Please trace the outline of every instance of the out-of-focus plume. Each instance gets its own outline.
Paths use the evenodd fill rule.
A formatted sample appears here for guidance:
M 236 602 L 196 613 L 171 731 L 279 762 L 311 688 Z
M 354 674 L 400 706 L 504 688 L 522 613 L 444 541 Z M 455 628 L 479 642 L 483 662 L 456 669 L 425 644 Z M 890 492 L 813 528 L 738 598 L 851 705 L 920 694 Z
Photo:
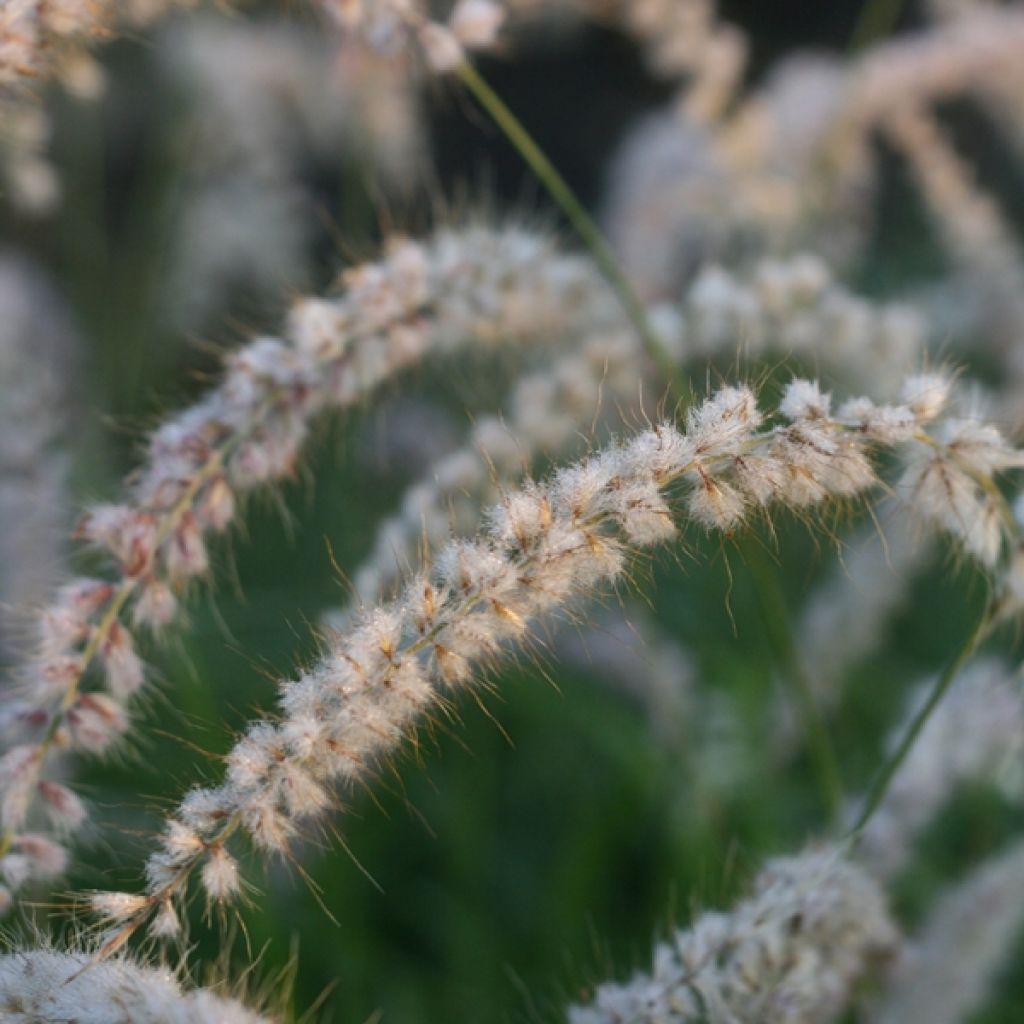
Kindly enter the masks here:
M 10 659 L 20 628 L 28 625 L 29 611 L 42 603 L 62 571 L 64 540 L 67 533 L 66 454 L 64 446 L 70 418 L 77 400 L 74 388 L 78 367 L 78 347 L 69 317 L 55 288 L 38 268 L 9 251 L 0 251 L 0 624 L 0 662 Z

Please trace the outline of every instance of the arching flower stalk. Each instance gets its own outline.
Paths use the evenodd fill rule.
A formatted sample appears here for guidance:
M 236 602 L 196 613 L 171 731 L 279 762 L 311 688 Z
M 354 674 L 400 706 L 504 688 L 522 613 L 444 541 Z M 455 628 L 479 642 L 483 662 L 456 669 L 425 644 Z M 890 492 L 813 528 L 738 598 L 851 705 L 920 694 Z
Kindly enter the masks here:
M 833 1020 L 851 1005 L 858 984 L 880 960 L 896 961 L 882 997 L 869 1009 L 866 1018 L 879 1024 L 923 1020 L 954 1023 L 978 1007 L 1023 918 L 1019 901 L 1007 898 L 1024 869 L 1024 850 L 1018 841 L 947 893 L 915 942 L 901 942 L 887 914 L 883 885 L 909 860 L 910 842 L 950 795 L 955 785 L 969 779 L 990 777 L 993 767 L 1019 753 L 1024 703 L 1005 665 L 983 660 L 962 675 L 924 731 L 877 813 L 856 843 L 826 847 L 769 863 L 755 883 L 755 895 L 727 912 L 702 914 L 691 927 L 656 947 L 651 972 L 636 974 L 626 982 L 601 983 L 587 1003 L 569 1008 L 569 1024 L 614 1024 L 654 1020 L 724 1024 L 814 1024 Z
M 235 896 L 241 883 L 227 840 L 241 828 L 264 854 L 284 854 L 305 824 L 322 818 L 332 805 L 334 786 L 364 781 L 381 759 L 394 751 L 416 723 L 526 637 L 530 622 L 622 576 L 630 553 L 670 541 L 677 535 L 667 494 L 679 492 L 689 520 L 709 530 L 732 531 L 749 517 L 779 504 L 806 511 L 826 502 L 856 497 L 878 481 L 868 454 L 877 446 L 939 449 L 923 427 L 940 413 L 949 385 L 940 378 L 911 378 L 904 387 L 906 404 L 881 407 L 857 398 L 832 415 L 829 398 L 811 381 L 793 380 L 779 405 L 780 423 L 766 426 L 749 387 L 726 387 L 688 413 L 685 434 L 667 424 L 645 431 L 547 479 L 510 492 L 488 512 L 486 532 L 474 540 L 455 540 L 439 552 L 432 565 L 412 578 L 398 599 L 372 608 L 333 642 L 319 664 L 282 687 L 279 715 L 253 723 L 228 756 L 223 785 L 191 790 L 167 824 L 160 850 L 148 861 L 145 893 L 96 893 L 92 907 L 115 926 L 102 949 L 113 951 L 148 921 L 156 934 L 167 934 L 192 872 L 200 870 L 208 898 L 219 901 Z M 1021 464 L 1020 455 L 1004 443 L 974 468 L 980 480 L 996 468 Z M 970 542 L 947 516 L 939 525 Z M 935 495 L 927 492 L 925 513 L 933 519 Z M 978 484 L 978 503 L 989 500 Z
M 1019 752 L 1024 704 L 1005 665 L 985 660 L 964 673 L 928 725 L 876 814 L 856 843 L 826 847 L 769 863 L 755 883 L 755 895 L 729 911 L 702 914 L 691 927 L 656 947 L 651 971 L 599 985 L 588 1002 L 569 1009 L 569 1024 L 614 1024 L 654 1020 L 724 1024 L 814 1024 L 832 1021 L 850 1007 L 858 985 L 882 959 L 897 963 L 885 991 L 865 1017 L 874 1022 L 937 1021 L 952 1024 L 978 1008 L 1023 919 L 1019 901 L 1007 898 L 1024 869 L 1024 849 L 1019 841 L 948 892 L 915 942 L 901 942 L 887 912 L 883 886 L 909 859 L 911 840 L 935 814 L 958 782 L 991 776 L 991 769 Z
M 5 0 L 0 6 L 0 175 L 4 180 L 4 198 L 21 210 L 32 214 L 49 213 L 59 201 L 61 190 L 59 178 L 46 153 L 52 129 L 50 117 L 42 102 L 42 85 L 55 78 L 71 93 L 81 100 L 94 100 L 104 91 L 105 73 L 88 50 L 126 29 L 140 29 L 173 9 L 196 6 L 197 0 L 17 0 Z
M 541 455 L 550 458 L 571 456 L 579 448 L 581 423 L 599 426 L 604 411 L 632 420 L 645 393 L 657 396 L 660 382 L 650 366 L 650 386 L 643 388 L 637 370 L 645 364 L 644 348 L 635 333 L 621 330 L 595 333 L 578 348 L 567 349 L 549 365 L 525 375 L 513 385 L 503 418 L 485 415 L 476 422 L 468 442 L 433 465 L 402 497 L 399 512 L 380 524 L 370 556 L 352 576 L 358 602 L 370 605 L 389 593 L 424 542 L 429 548 L 443 541 L 449 532 L 471 533 L 478 529 L 480 510 L 496 498 L 501 487 L 520 479 Z M 700 358 L 757 360 L 770 351 L 803 359 L 839 379 L 866 382 L 877 378 L 882 369 L 895 380 L 924 362 L 924 325 L 909 308 L 893 303 L 875 304 L 853 295 L 830 277 L 827 267 L 809 254 L 761 261 L 747 273 L 734 275 L 717 266 L 708 267 L 694 282 L 679 306 L 652 306 L 648 316 L 678 366 Z M 346 613 L 339 610 L 327 614 L 327 623 L 345 622 Z
M 640 394 L 638 371 L 644 363 L 641 348 L 633 333 L 607 331 L 585 341 L 581 348 L 561 354 L 551 365 L 525 374 L 513 389 L 504 419 L 485 414 L 474 424 L 468 443 L 444 456 L 429 472 L 411 486 L 402 498 L 399 512 L 379 524 L 370 555 L 352 577 L 358 604 L 375 604 L 400 581 L 403 571 L 412 564 L 421 545 L 433 546 L 445 539 L 453 527 L 457 533 L 470 534 L 478 530 L 481 508 L 495 499 L 502 486 L 521 479 L 541 453 L 558 457 L 579 440 L 579 424 L 592 422 L 602 404 L 629 403 Z M 327 614 L 326 622 L 344 622 L 349 612 L 339 609 Z
M 148 967 L 120 957 L 89 968 L 89 954 L 42 949 L 34 949 L 0 954 L 0 1016 L 8 1024 L 36 1024 L 59 1021 L 80 1024 L 272 1024 L 271 1018 L 252 1011 L 236 1000 L 219 995 L 208 989 L 185 990 L 168 968 Z
M 876 190 L 877 166 L 871 139 L 891 114 L 907 105 L 925 108 L 955 98 L 975 95 L 1012 80 L 1024 49 L 1024 15 L 1015 5 L 985 5 L 964 19 L 880 42 L 849 62 L 803 53 L 779 64 L 760 86 L 711 123 L 679 115 L 686 109 L 687 91 L 661 114 L 640 124 L 625 144 L 606 205 L 608 230 L 621 260 L 644 297 L 660 297 L 709 253 L 750 253 L 752 245 L 771 252 L 807 246 L 845 260 L 862 253 L 871 212 L 868 201 Z M 1019 109 L 1019 89 L 1013 101 Z
M 746 69 L 747 41 L 741 30 L 718 20 L 715 0 L 544 0 L 540 4 L 530 0 L 505 0 L 514 14 L 527 21 L 550 8 L 568 7 L 599 22 L 612 24 L 635 39 L 642 49 L 651 72 L 668 81 L 687 80 L 684 105 L 687 115 L 698 120 L 711 120 L 718 117 L 732 99 Z
M 624 983 L 601 983 L 588 1004 L 569 1008 L 568 1024 L 638 1024 L 642 1021 L 706 1022 L 744 1024 L 825 1024 L 836 1019 L 850 1004 L 857 983 L 896 948 L 898 936 L 887 910 L 884 893 L 878 883 L 833 846 L 770 861 L 755 879 L 752 895 L 728 911 L 703 913 L 692 925 L 656 947 L 651 973 L 638 973 Z
M 574 0 L 503 0 L 508 12 L 507 28 L 511 30 L 527 29 L 553 21 L 572 22 L 588 19 L 611 26 L 633 37 L 645 49 L 651 69 L 669 78 L 678 78 L 692 72 L 699 64 L 716 25 L 715 0 Z
M 882 124 L 888 138 L 898 148 L 916 182 L 953 263 L 983 303 L 983 325 L 993 341 L 997 355 L 1012 376 L 1013 386 L 999 397 L 1003 418 L 1018 423 L 1022 414 L 1021 384 L 1024 379 L 1024 359 L 1021 355 L 1024 315 L 1024 252 L 996 198 L 979 185 L 969 164 L 959 155 L 937 117 L 926 108 L 902 103 L 887 116 Z
M 152 20 L 172 7 L 194 6 L 197 0 L 148 0 L 144 3 L 122 0 L 93 0 L 89 2 L 55 3 L 50 0 L 8 0 L 0 10 L 0 101 L 55 72 L 73 75 L 72 61 L 82 59 L 82 48 L 89 43 L 108 38 L 119 28 L 127 24 L 137 26 Z
M 583 258 L 556 253 L 546 239 L 523 231 L 472 229 L 442 231 L 426 243 L 395 240 L 383 261 L 359 267 L 344 275 L 346 290 L 339 299 L 305 299 L 292 309 L 285 338 L 259 338 L 230 357 L 223 383 L 198 403 L 165 423 L 149 437 L 146 464 L 133 478 L 124 504 L 95 506 L 82 520 L 79 535 L 112 557 L 111 578 L 74 580 L 63 586 L 38 618 L 36 652 L 20 673 L 17 698 L 4 709 L 13 744 L 0 761 L 0 858 L 8 854 L 34 807 L 39 805 L 62 832 L 72 831 L 85 818 L 82 803 L 64 786 L 45 780 L 44 767 L 52 750 L 70 748 L 95 755 L 106 750 L 128 730 L 127 703 L 145 684 L 145 669 L 135 647 L 134 628 L 162 632 L 175 618 L 180 593 L 208 570 L 207 538 L 233 524 L 239 501 L 248 493 L 291 474 L 313 419 L 327 409 L 351 407 L 381 383 L 430 353 L 446 353 L 467 344 L 492 345 L 547 340 L 615 317 L 602 285 Z M 94 672 L 101 685 L 88 691 L 83 686 Z
M 920 369 L 927 359 L 928 323 L 914 307 L 900 302 L 871 300 L 852 292 L 834 276 L 828 264 L 810 252 L 797 252 L 790 256 L 761 258 L 743 273 L 731 272 L 715 262 L 702 267 L 685 294 L 681 314 L 686 358 L 754 360 L 771 353 L 805 360 L 827 379 L 845 382 L 848 386 L 873 390 L 891 388 L 883 397 L 892 398 L 906 375 Z

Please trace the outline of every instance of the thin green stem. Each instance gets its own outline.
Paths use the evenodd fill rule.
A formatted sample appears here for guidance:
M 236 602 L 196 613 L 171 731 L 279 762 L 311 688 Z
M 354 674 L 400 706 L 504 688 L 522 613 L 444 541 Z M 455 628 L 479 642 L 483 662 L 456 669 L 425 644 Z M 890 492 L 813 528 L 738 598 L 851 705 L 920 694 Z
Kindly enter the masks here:
M 528 165 L 565 215 L 592 255 L 601 272 L 615 291 L 627 315 L 648 352 L 664 376 L 675 399 L 683 402 L 687 391 L 664 344 L 651 327 L 644 306 L 640 301 L 602 234 L 571 188 L 518 118 L 470 62 L 464 60 L 455 73 Z
M 860 813 L 847 837 L 854 840 L 865 828 L 884 800 L 895 777 L 910 753 L 928 721 L 965 665 L 993 631 L 1001 617 L 1002 606 L 998 601 L 988 606 L 964 643 L 939 676 L 925 702 L 909 724 L 892 754 L 878 772 Z
M 839 760 L 825 721 L 817 705 L 812 688 L 799 658 L 793 638 L 793 631 L 785 600 L 776 575 L 755 539 L 747 538 L 743 544 L 744 557 L 750 569 L 761 613 L 781 675 L 796 708 L 807 745 L 814 764 L 817 784 L 831 820 L 837 820 L 845 799 Z

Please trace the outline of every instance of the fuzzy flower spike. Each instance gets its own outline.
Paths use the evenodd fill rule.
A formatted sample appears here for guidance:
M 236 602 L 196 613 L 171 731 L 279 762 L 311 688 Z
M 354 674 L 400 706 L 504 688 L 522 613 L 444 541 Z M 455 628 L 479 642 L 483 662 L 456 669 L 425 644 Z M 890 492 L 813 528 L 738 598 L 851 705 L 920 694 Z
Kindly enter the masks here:
M 7 1024 L 38 1024 L 64 1022 L 79 1024 L 274 1024 L 271 1019 L 255 1013 L 233 999 L 221 997 L 206 989 L 185 990 L 169 969 L 147 967 L 122 958 L 91 965 L 87 954 L 42 949 L 0 954 L 0 1019 Z
M 432 566 L 411 579 L 397 599 L 366 611 L 358 622 L 336 639 L 320 662 L 296 680 L 283 683 L 278 716 L 253 723 L 228 755 L 225 780 L 220 786 L 192 789 L 167 823 L 161 848 L 148 862 L 146 891 L 140 895 L 97 893 L 93 907 L 114 926 L 107 948 L 116 948 L 149 919 L 161 934 L 168 907 L 185 892 L 190 874 L 199 869 L 209 899 L 233 898 L 240 889 L 239 868 L 226 842 L 241 829 L 264 854 L 286 854 L 295 836 L 333 807 L 335 787 L 363 780 L 445 696 L 471 684 L 480 665 L 492 664 L 526 635 L 531 620 L 548 614 L 618 578 L 631 552 L 673 540 L 677 530 L 665 492 L 679 490 L 690 519 L 709 529 L 729 531 L 756 512 L 774 504 L 803 510 L 826 501 L 854 497 L 877 481 L 868 453 L 874 446 L 921 446 L 926 420 L 937 411 L 934 405 L 877 407 L 858 399 L 851 415 L 832 415 L 830 398 L 810 381 L 793 381 L 782 397 L 783 421 L 765 427 L 752 390 L 744 386 L 725 387 L 689 413 L 685 433 L 668 424 L 645 431 L 547 479 L 508 493 L 487 515 L 488 529 L 474 540 L 453 540 L 437 554 Z
M 578 451 L 580 423 L 602 424 L 602 410 L 615 411 L 626 420 L 638 410 L 638 371 L 650 365 L 639 337 L 631 330 L 594 332 L 581 346 L 568 347 L 553 361 L 519 379 L 511 391 L 503 417 L 481 416 L 468 443 L 433 465 L 406 491 L 397 514 L 380 524 L 370 556 L 352 577 L 359 603 L 377 603 L 399 581 L 402 568 L 415 562 L 418 549 L 443 544 L 452 529 L 465 534 L 479 529 L 479 511 L 497 497 L 501 487 L 521 478 L 542 453 L 548 458 L 571 457 Z M 834 378 L 867 382 L 889 375 L 897 385 L 905 371 L 924 360 L 924 324 L 909 309 L 892 304 L 876 305 L 852 294 L 831 279 L 824 264 L 805 253 L 787 260 L 764 260 L 745 275 L 732 275 L 718 267 L 709 267 L 697 277 L 679 305 L 653 306 L 648 313 L 667 349 L 680 366 L 710 358 L 735 359 L 736 339 L 741 337 L 745 356 L 759 360 L 768 352 L 792 354 L 821 367 Z M 324 621 L 343 624 L 347 614 L 339 608 Z M 649 393 L 658 393 L 664 380 L 650 375 L 651 384 Z
M 855 985 L 877 961 L 893 953 L 898 935 L 889 917 L 880 885 L 864 871 L 848 861 L 835 848 L 824 848 L 769 862 L 755 881 L 753 894 L 729 911 L 703 913 L 692 926 L 656 948 L 651 973 L 639 973 L 625 983 L 601 983 L 589 1004 L 570 1007 L 568 1024 L 618 1024 L 661 1021 L 683 1024 L 825 1024 L 836 1019 L 848 1005 Z
M 293 307 L 284 338 L 261 337 L 230 356 L 224 381 L 197 404 L 164 423 L 148 440 L 146 464 L 135 474 L 124 502 L 93 507 L 80 522 L 79 536 L 108 556 L 112 566 L 108 578 L 75 579 L 62 586 L 37 619 L 35 653 L 21 669 L 16 696 L 1 709 L 10 744 L 0 761 L 0 859 L 14 853 L 33 809 L 44 811 L 60 833 L 72 832 L 86 816 L 82 803 L 64 785 L 48 780 L 44 769 L 52 751 L 69 748 L 92 755 L 107 752 L 129 729 L 128 704 L 145 685 L 146 671 L 136 649 L 136 630 L 163 631 L 176 619 L 179 598 L 189 585 L 209 573 L 208 538 L 232 526 L 244 495 L 287 478 L 293 472 L 313 420 L 328 410 L 351 407 L 388 379 L 431 353 L 447 353 L 467 344 L 496 346 L 562 337 L 579 323 L 575 311 L 581 303 L 590 311 L 580 327 L 595 326 L 610 312 L 603 288 L 585 259 L 557 253 L 545 238 L 511 228 L 496 232 L 482 227 L 441 231 L 424 243 L 394 240 L 383 260 L 352 269 L 343 277 L 346 289 L 339 299 L 302 299 Z M 82 683 L 94 665 L 102 688 L 86 690 Z M 47 878 L 59 864 L 55 854 L 45 862 Z

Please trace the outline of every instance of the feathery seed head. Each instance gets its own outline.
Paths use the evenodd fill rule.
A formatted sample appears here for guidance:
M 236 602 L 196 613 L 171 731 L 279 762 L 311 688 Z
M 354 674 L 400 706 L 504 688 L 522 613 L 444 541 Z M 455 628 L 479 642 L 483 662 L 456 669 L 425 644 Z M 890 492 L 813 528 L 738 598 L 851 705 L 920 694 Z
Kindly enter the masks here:
M 427 60 L 432 70 L 440 74 L 450 73 L 464 63 L 466 55 L 461 42 L 451 30 L 433 21 L 424 25 L 419 32 L 419 40 L 422 46 Z
M 943 421 L 936 433 L 936 440 L 945 445 L 964 466 L 974 473 L 987 476 L 1024 465 L 1024 454 L 1008 444 L 996 426 L 973 419 L 953 418 Z
M 627 446 L 627 453 L 630 461 L 653 475 L 655 481 L 659 483 L 676 474 L 693 461 L 695 454 L 695 443 L 669 423 L 659 425 L 633 439 Z
M 831 394 L 822 393 L 818 382 L 797 378 L 789 382 L 779 406 L 779 414 L 792 421 L 807 419 L 824 419 L 829 416 L 831 401 Z
M 855 425 L 869 440 L 885 445 L 904 443 L 912 439 L 916 433 L 919 425 L 918 419 L 911 409 L 905 406 L 877 405 L 866 397 L 862 397 L 845 401 L 839 410 L 839 420 Z
M 745 509 L 744 496 L 738 489 L 725 481 L 717 479 L 706 473 L 701 473 L 688 496 L 688 510 L 691 517 L 699 524 L 709 531 L 718 530 L 728 531 L 742 519 Z
M 167 898 L 160 902 L 159 908 L 149 926 L 149 932 L 154 938 L 169 939 L 177 937 L 181 931 L 182 925 L 177 912 L 171 899 Z
M 32 833 L 21 833 L 16 836 L 13 841 L 15 847 L 27 858 L 31 861 L 31 877 L 42 878 L 52 878 L 60 876 L 65 870 L 68 858 L 67 850 L 44 835 Z
M 142 687 L 145 675 L 143 663 L 134 649 L 134 643 L 131 635 L 127 629 L 115 622 L 109 630 L 102 649 L 107 687 L 118 701 L 125 701 L 132 697 Z
M 492 46 L 497 40 L 498 34 L 505 18 L 505 13 L 501 6 L 493 0 L 457 0 L 449 18 L 449 28 L 462 44 L 473 49 L 478 49 Z
M 183 799 L 179 807 L 179 816 L 185 825 L 201 834 L 205 834 L 222 822 L 229 812 L 231 804 L 229 794 L 222 788 L 215 789 L 198 787 L 192 789 Z
M 148 906 L 148 898 L 144 895 L 110 891 L 99 891 L 89 894 L 89 903 L 93 912 L 103 920 L 114 922 L 121 921 L 133 916 Z
M 213 901 L 218 903 L 233 899 L 240 890 L 240 883 L 237 862 L 222 844 L 217 844 L 209 850 L 201 870 L 201 881 L 208 897 Z
M 296 826 L 286 815 L 283 809 L 278 806 L 273 793 L 265 790 L 257 790 L 250 796 L 245 797 L 240 809 L 241 820 L 256 846 L 266 853 L 284 853 L 295 834 Z
M 196 513 L 203 525 L 216 532 L 222 532 L 230 526 L 234 519 L 236 511 L 236 501 L 234 492 L 224 476 L 220 474 L 205 489 Z
M 187 1022 L 191 1024 L 272 1024 L 270 1019 L 259 1015 L 234 1000 L 221 997 L 205 989 L 185 990 L 167 967 L 147 967 L 120 956 L 96 962 L 93 952 L 62 952 L 46 949 L 27 949 L 0 955 L 0 1003 L 10 1024 L 33 1024 L 40 1021 L 72 1021 L 82 1024 L 109 1024 L 111 1020 L 138 1022 Z M 163 908 L 160 915 L 166 929 L 172 919 Z
M 180 585 L 192 578 L 205 573 L 208 567 L 208 557 L 200 523 L 196 515 L 188 510 L 181 516 L 177 529 L 162 549 L 165 568 L 171 582 Z
M 756 505 L 762 507 L 783 499 L 785 488 L 789 480 L 789 473 L 785 463 L 769 450 L 735 456 L 731 465 L 732 474 L 740 490 Z M 710 525 L 710 520 L 702 514 L 697 517 L 700 522 Z M 724 517 L 725 522 L 734 522 L 734 514 L 729 514 Z M 698 502 L 704 501 L 707 497 L 699 497 Z
M 994 566 L 1002 550 L 1004 530 L 999 508 L 971 476 L 944 450 L 921 449 L 910 453 L 900 486 L 913 513 L 923 521 L 959 538 L 965 549 L 986 565 Z
M 177 611 L 177 600 L 170 586 L 161 580 L 153 578 L 144 585 L 132 609 L 133 622 L 137 625 L 144 626 L 152 630 L 158 630 L 172 623 Z
M 294 758 L 286 757 L 280 762 L 277 771 L 279 788 L 282 800 L 289 816 L 297 820 L 321 815 L 331 802 L 329 794 L 316 780 L 308 769 Z
M 172 818 L 167 823 L 161 839 L 161 845 L 168 858 L 178 863 L 185 861 L 199 854 L 203 848 L 202 841 L 194 829 L 190 828 L 177 819 Z
M 550 525 L 552 516 L 551 506 L 548 497 L 542 490 L 527 482 L 522 489 L 504 496 L 500 504 L 492 507 L 486 515 L 490 535 L 501 545 L 517 548 L 525 553 L 541 538 Z
M 127 506 L 104 505 L 93 508 L 78 526 L 79 535 L 107 550 L 117 559 L 126 577 L 134 577 L 145 573 L 151 567 L 156 550 L 156 522 L 152 514 Z
M 569 1024 L 611 1024 L 622 1021 L 707 1019 L 779 1024 L 797 1021 L 820 1024 L 833 1019 L 849 1004 L 854 986 L 876 959 L 889 953 L 897 938 L 878 883 L 833 850 L 828 848 L 770 862 L 757 878 L 752 895 L 728 913 L 709 913 L 656 949 L 651 974 L 639 973 L 625 983 L 601 984 L 591 1005 L 570 1008 Z
M 899 400 L 911 409 L 920 424 L 925 424 L 935 419 L 944 409 L 949 399 L 952 389 L 952 380 L 945 375 L 937 373 L 926 373 L 907 378 L 900 391 Z
M 498 551 L 485 542 L 455 541 L 442 551 L 436 559 L 436 573 L 441 583 L 456 593 L 466 595 L 485 592 L 496 597 L 514 585 L 514 573 L 511 565 Z
M 292 307 L 288 316 L 285 329 L 286 336 L 299 352 L 321 360 L 327 354 L 338 355 L 345 349 L 347 336 L 344 310 L 335 301 L 309 297 L 298 300 Z
M 555 515 L 568 515 L 574 520 L 584 520 L 600 512 L 602 502 L 606 499 L 608 485 L 619 476 L 621 468 L 621 457 L 618 449 L 612 448 L 575 466 L 558 470 L 549 490 Z
M 687 419 L 687 433 L 695 448 L 695 455 L 706 458 L 739 453 L 741 446 L 760 425 L 761 417 L 753 392 L 747 386 L 726 386 L 689 412 Z
M 38 790 L 43 802 L 43 806 L 50 821 L 60 834 L 74 832 L 85 820 L 87 813 L 84 805 L 78 796 L 66 786 L 47 780 L 39 780 Z
M 79 749 L 93 753 L 101 753 L 106 750 L 125 733 L 128 727 L 128 720 L 121 705 L 116 700 L 101 693 L 94 692 L 80 694 L 67 714 L 66 718 L 71 740 Z
M 227 756 L 227 782 L 229 787 L 234 787 L 243 792 L 260 785 L 269 775 L 273 765 L 282 758 L 281 739 L 276 728 L 267 723 L 255 723 L 249 729 L 246 734 L 234 747 Z
M 11 829 L 17 828 L 24 822 L 35 783 L 37 770 L 41 760 L 41 752 L 39 747 L 33 744 L 24 744 L 11 748 L 0 760 L 0 817 L 5 828 Z

